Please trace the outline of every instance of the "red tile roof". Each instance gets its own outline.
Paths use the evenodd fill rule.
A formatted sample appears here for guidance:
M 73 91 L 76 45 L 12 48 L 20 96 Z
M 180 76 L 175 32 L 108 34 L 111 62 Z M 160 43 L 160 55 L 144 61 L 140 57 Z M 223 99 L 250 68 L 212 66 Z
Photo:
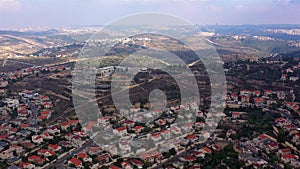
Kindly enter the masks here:
M 141 165 L 145 164 L 141 161 L 136 159 L 132 159 L 130 160 L 132 164 L 133 163 L 135 165 Z
M 81 152 L 77 154 L 77 157 L 80 158 L 84 159 L 88 157 L 88 156 L 85 152 Z
M 48 147 L 50 149 L 57 150 L 59 147 L 59 145 L 57 144 L 49 144 Z
M 296 156 L 292 154 L 286 154 L 288 155 L 283 155 L 282 158 L 285 159 L 297 159 L 297 156 Z
M 127 130 L 126 127 L 123 126 L 116 129 L 116 130 L 120 132 L 121 131 Z
M 82 163 L 79 159 L 78 159 L 74 157 L 68 161 L 76 166 L 74 167 L 77 167 L 83 164 Z
M 207 147 L 202 147 L 204 148 L 200 148 L 206 153 L 212 154 L 210 153 L 212 153 L 211 149 L 210 149 Z
M 113 169 L 122 169 L 116 166 L 113 165 L 108 168 Z
M 191 155 L 188 155 L 183 158 L 187 161 L 195 161 L 197 159 L 195 157 Z

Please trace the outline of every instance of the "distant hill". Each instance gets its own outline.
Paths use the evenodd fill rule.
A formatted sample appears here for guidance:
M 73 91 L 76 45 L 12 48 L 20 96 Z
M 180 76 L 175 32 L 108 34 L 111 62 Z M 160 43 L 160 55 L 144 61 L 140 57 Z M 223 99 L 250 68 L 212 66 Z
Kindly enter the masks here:
M 11 57 L 17 55 L 27 55 L 33 53 L 34 53 L 50 46 L 61 45 L 69 43 L 73 43 L 76 42 L 74 39 L 66 35 L 61 35 L 60 36 L 59 31 L 55 30 L 43 31 L 39 32 L 35 31 L 22 32 L 16 31 L 6 31 L 0 30 L 0 57 Z

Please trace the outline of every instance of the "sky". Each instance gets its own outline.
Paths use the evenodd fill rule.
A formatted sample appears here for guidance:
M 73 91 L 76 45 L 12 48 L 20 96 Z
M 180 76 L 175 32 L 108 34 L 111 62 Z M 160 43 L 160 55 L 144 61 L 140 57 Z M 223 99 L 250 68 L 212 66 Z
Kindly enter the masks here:
M 259 24 L 300 24 L 300 0 L 0 0 L 0 28 L 46 27 L 59 27 L 70 26 L 93 25 L 104 25 L 119 18 L 133 14 L 147 12 L 156 12 L 174 15 L 182 18 L 192 23 L 199 24 L 218 24 L 222 25 Z

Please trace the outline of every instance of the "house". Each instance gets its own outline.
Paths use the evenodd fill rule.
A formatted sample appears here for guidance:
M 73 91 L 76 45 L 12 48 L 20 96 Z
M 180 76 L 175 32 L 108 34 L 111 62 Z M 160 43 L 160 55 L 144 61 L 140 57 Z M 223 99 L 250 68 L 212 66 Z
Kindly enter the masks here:
M 295 130 L 296 128 L 296 126 L 292 124 L 288 124 L 284 126 L 283 127 L 283 128 L 289 131 Z
M 133 130 L 135 133 L 139 133 L 145 128 L 143 126 L 135 126 L 133 129 Z
M 120 136 L 123 135 L 127 134 L 127 128 L 124 126 L 117 128 L 113 130 L 114 133 Z
M 277 101 L 272 99 L 270 99 L 266 101 L 267 106 L 271 106 L 277 104 Z
M 239 118 L 240 116 L 240 112 L 231 112 L 233 118 Z
M 282 117 L 275 119 L 275 121 L 277 124 L 275 125 L 282 127 L 288 124 L 286 119 Z
M 110 158 L 111 157 L 107 154 L 103 154 L 96 158 L 96 159 L 100 164 L 104 164 L 109 162 Z
M 151 139 L 156 142 L 160 140 L 161 140 L 161 134 L 159 133 L 152 133 L 151 135 Z
M 212 150 L 207 147 L 204 147 L 199 150 L 199 151 L 206 154 L 211 154 L 212 152 Z
M 21 125 L 20 123 L 20 128 L 23 129 L 25 129 L 31 125 L 27 123 L 22 123 Z
M 42 116 L 46 116 L 48 120 L 51 116 L 51 111 L 47 110 L 45 110 L 41 112 L 40 115 Z
M 286 71 L 288 73 L 293 73 L 295 71 L 291 68 L 287 68 Z
M 252 92 L 248 90 L 241 90 L 240 93 L 240 95 L 250 95 Z
M 160 120 L 156 120 L 155 123 L 160 126 L 162 126 L 166 125 L 166 119 L 158 119 Z
M 151 151 L 147 153 L 143 152 L 145 153 L 142 153 L 139 155 L 141 159 L 143 159 L 145 161 L 152 162 L 156 159 L 161 159 L 162 155 L 162 154 L 155 150 Z
M 73 135 L 70 133 L 66 133 L 68 134 L 65 134 L 64 138 L 65 136 L 65 139 L 70 140 L 72 139 Z
M 279 155 L 282 156 L 291 154 L 291 149 L 289 148 L 282 148 L 284 149 L 280 149 L 278 152 Z
M 27 129 L 33 132 L 36 132 L 37 133 L 38 131 L 39 133 L 42 127 L 40 125 L 34 124 L 36 125 L 32 125 L 28 127 L 27 128 Z
M 10 148 L 12 151 L 16 151 L 17 154 L 19 154 L 23 152 L 24 151 L 23 147 L 15 144 L 14 144 L 10 146 Z
M 196 115 L 199 117 L 203 117 L 203 115 L 204 115 L 202 111 L 198 111 Z
M 145 164 L 143 162 L 137 159 L 131 159 L 130 162 L 131 164 L 139 168 L 140 167 L 141 167 Z
M 52 72 L 56 71 L 57 70 L 56 67 L 49 67 L 49 71 Z
M 69 142 L 65 141 L 61 141 L 57 144 L 62 147 L 68 148 L 72 146 Z
M 125 119 L 124 124 L 126 127 L 130 127 L 130 128 L 134 126 L 135 122 L 131 120 L 126 120 Z
M 272 151 L 277 150 L 279 149 L 279 145 L 278 142 L 272 142 L 268 144 L 268 149 Z
M 35 144 L 34 144 L 30 142 L 22 142 L 21 145 L 23 148 L 32 149 L 35 147 Z
M 39 135 L 33 135 L 32 138 L 32 142 L 39 144 L 41 144 L 43 141 L 43 137 Z
M 52 109 L 53 108 L 53 104 L 49 102 L 44 102 L 43 104 L 42 102 L 42 107 L 45 109 Z
M 294 82 L 298 80 L 300 78 L 296 77 L 290 77 L 289 80 Z
M 72 137 L 72 143 L 76 145 L 80 145 L 82 140 L 81 141 L 81 137 L 79 135 L 75 135 L 73 136 Z
M 122 169 L 114 165 L 112 165 L 108 168 L 111 169 Z
M 204 158 L 205 157 L 205 153 L 198 151 L 193 151 L 192 155 L 196 157 Z
M 92 126 L 87 125 L 85 126 L 81 129 L 85 132 L 92 132 L 93 130 Z
M 269 139 L 269 138 L 267 134 L 261 134 L 256 138 L 259 140 L 265 140 Z
M 290 109 L 291 109 L 296 112 L 299 110 L 299 105 L 298 105 L 294 102 L 285 102 L 285 106 L 289 108 Z
M 186 137 L 189 141 L 194 142 L 198 140 L 198 136 L 197 138 L 196 134 L 190 134 Z
M 76 155 L 78 159 L 82 159 L 84 162 L 92 162 L 92 160 L 93 159 L 89 158 L 88 154 L 84 152 L 81 152 Z
M 49 140 L 55 138 L 52 136 L 47 132 L 43 132 L 41 135 L 43 139 Z
M 175 126 L 171 127 L 171 132 L 175 134 L 176 135 L 182 134 L 181 133 L 181 131 L 179 127 Z
M 300 134 L 299 133 L 295 134 L 296 135 L 292 138 L 295 140 L 300 141 Z
M 200 129 L 198 128 L 203 128 L 205 125 L 205 123 L 203 122 L 196 122 L 195 124 L 195 128 Z
M 231 97 L 228 93 L 226 96 L 226 101 L 231 101 Z
M 57 144 L 49 144 L 48 147 L 48 149 L 53 151 L 56 152 L 60 150 L 61 150 L 61 146 L 60 146 Z
M 74 166 L 77 168 L 83 168 L 82 163 L 82 161 L 81 161 L 77 158 L 74 157 L 72 158 L 68 161 L 68 165 L 71 166 L 73 165 Z
M 48 119 L 49 117 L 45 115 L 40 115 L 37 117 L 38 121 L 43 121 Z
M 109 118 L 105 117 L 100 117 L 102 118 L 98 118 L 97 121 L 100 125 L 105 126 L 109 125 Z
M 268 163 L 268 162 L 262 159 L 260 159 L 256 161 L 253 165 L 254 168 L 264 168 Z
M 60 66 L 56 69 L 59 71 L 63 71 L 65 69 L 64 66 Z
M 264 90 L 264 94 L 265 96 L 269 96 L 272 95 L 273 91 L 271 90 Z
M 55 152 L 51 150 L 43 149 L 41 149 L 38 151 L 38 155 L 46 157 L 49 157 L 55 155 Z
M 182 128 L 183 130 L 187 132 L 188 131 L 194 130 L 193 129 L 193 127 L 194 123 L 185 123 L 183 127 Z
M 220 147 L 215 144 L 212 144 L 211 147 L 213 150 L 218 151 L 220 150 Z
M 133 169 L 132 165 L 130 163 L 123 161 L 121 164 L 122 168 L 125 169 Z
M 165 139 L 170 138 L 171 134 L 170 130 L 163 130 L 162 129 L 161 134 Z
M 233 101 L 238 102 L 238 94 L 234 93 L 232 94 L 231 95 L 232 100 L 233 98 Z
M 149 162 L 153 162 L 154 161 L 154 157 L 153 157 L 149 154 L 144 152 L 144 153 L 139 154 L 139 157 L 143 160 Z
M 191 155 L 187 155 L 185 156 L 184 156 L 182 160 L 186 162 L 192 162 L 196 160 L 197 159 L 193 156 Z
M 100 154 L 103 150 L 99 147 L 90 147 L 88 151 L 88 154 L 91 155 L 95 155 Z
M 20 106 L 17 110 L 18 116 L 20 119 L 26 119 L 26 118 L 29 114 L 29 112 L 26 105 L 22 105 L 24 106 Z
M 38 164 L 41 165 L 46 161 L 45 159 L 40 157 L 41 156 L 33 155 L 31 156 L 29 156 L 28 159 L 29 162 L 33 162 Z
M 264 99 L 259 97 L 257 97 L 253 99 L 256 106 L 262 106 L 264 102 Z
M 298 159 L 298 156 L 291 154 L 285 154 L 287 155 L 282 155 L 281 159 L 284 163 L 288 163 L 294 160 Z
M 258 97 L 261 95 L 261 91 L 259 90 L 255 90 L 251 93 L 255 96 Z
M 76 126 L 82 122 L 81 120 L 69 120 L 70 126 Z
M 244 103 L 249 103 L 250 101 L 250 96 L 248 95 L 245 95 L 241 96 L 241 102 Z
M 37 167 L 33 164 L 29 162 L 21 162 L 19 165 L 20 168 L 29 169 L 33 169 Z
M 201 169 L 201 166 L 198 164 L 194 164 L 193 166 L 189 167 L 189 169 Z
M 48 132 L 51 134 L 56 135 L 54 134 L 60 133 L 60 131 L 57 126 L 52 126 L 48 128 Z
M 61 125 L 61 129 L 63 130 L 67 130 L 68 128 L 69 126 L 70 128 L 70 122 L 68 121 L 64 121 L 66 122 L 62 122 Z
M 8 138 L 6 137 L 10 136 L 6 133 L 4 133 L 0 135 L 0 140 L 4 140 Z
M 191 142 L 187 139 L 181 139 L 180 142 L 179 142 L 181 146 L 186 146 Z

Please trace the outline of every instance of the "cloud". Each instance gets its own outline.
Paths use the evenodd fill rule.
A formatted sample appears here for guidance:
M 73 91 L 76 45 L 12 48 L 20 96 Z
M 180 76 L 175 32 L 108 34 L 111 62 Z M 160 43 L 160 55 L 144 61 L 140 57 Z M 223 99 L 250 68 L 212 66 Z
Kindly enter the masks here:
M 21 9 L 22 7 L 21 3 L 17 0 L 0 0 L 0 11 L 15 11 Z

